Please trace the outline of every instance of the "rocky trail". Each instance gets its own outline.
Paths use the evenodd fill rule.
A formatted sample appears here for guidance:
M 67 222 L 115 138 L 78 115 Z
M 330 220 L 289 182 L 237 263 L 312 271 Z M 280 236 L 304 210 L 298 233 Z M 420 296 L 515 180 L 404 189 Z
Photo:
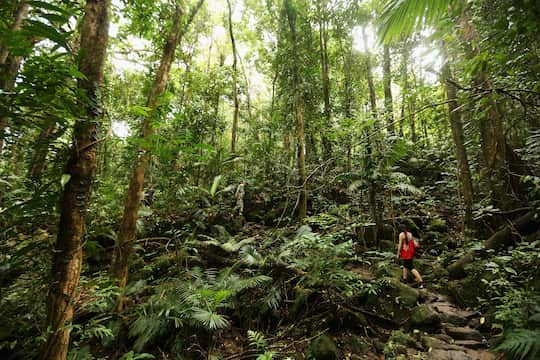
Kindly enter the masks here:
M 473 312 L 461 309 L 452 303 L 447 296 L 427 290 L 424 302 L 415 308 L 411 316 L 411 325 L 430 328 L 433 332 L 420 337 L 422 345 L 425 351 L 426 349 L 430 359 L 445 360 L 486 360 L 497 359 L 496 355 L 487 350 L 488 341 L 479 330 L 484 323 L 484 318 L 477 312 Z

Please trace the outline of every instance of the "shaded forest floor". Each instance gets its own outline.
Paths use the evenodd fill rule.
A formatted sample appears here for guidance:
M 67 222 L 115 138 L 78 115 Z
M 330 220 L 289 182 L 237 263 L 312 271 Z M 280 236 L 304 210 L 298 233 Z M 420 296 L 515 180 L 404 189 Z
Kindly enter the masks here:
M 70 359 L 207 359 L 464 359 L 500 359 L 493 350 L 502 338 L 505 322 L 521 320 L 524 307 L 535 304 L 539 282 L 536 233 L 509 251 L 491 252 L 467 266 L 467 277 L 451 280 L 446 267 L 472 249 L 478 248 L 487 235 L 465 236 L 461 231 L 456 201 L 445 191 L 445 182 L 418 177 L 414 183 L 422 191 L 394 202 L 394 216 L 388 218 L 378 243 L 368 237 L 373 224 L 362 219 L 367 210 L 354 205 L 354 199 L 338 197 L 344 192 L 338 183 L 324 193 L 326 205 L 316 198 L 311 206 L 322 209 L 309 215 L 305 226 L 293 225 L 294 220 L 284 215 L 283 202 L 272 201 L 272 189 L 247 188 L 246 219 L 233 215 L 232 200 L 227 197 L 194 201 L 173 211 L 157 202 L 151 210 L 146 207 L 126 290 L 126 310 L 121 314 L 114 313 L 114 305 L 119 294 L 108 274 L 115 242 L 115 232 L 106 227 L 88 237 L 85 243 L 85 257 L 72 333 Z M 36 354 L 43 341 L 46 290 L 50 277 L 50 253 L 54 239 L 54 227 L 42 226 L 32 231 L 21 226 L 18 236 L 2 243 L 0 356 L 4 359 L 25 359 Z M 401 268 L 396 259 L 395 224 L 405 222 L 422 246 L 415 264 L 428 285 L 425 290 L 400 282 Z

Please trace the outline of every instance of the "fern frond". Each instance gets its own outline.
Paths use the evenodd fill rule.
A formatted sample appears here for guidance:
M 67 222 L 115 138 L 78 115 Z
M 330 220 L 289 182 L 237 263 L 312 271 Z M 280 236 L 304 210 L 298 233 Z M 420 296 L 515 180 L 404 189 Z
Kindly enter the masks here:
M 508 331 L 505 335 L 503 342 L 494 349 L 498 351 L 502 351 L 508 355 L 513 359 L 526 360 L 532 360 L 540 358 L 540 330 L 516 329 Z
M 258 349 L 265 348 L 267 345 L 266 341 L 263 334 L 262 333 L 258 331 L 248 330 L 247 335 L 249 342 L 250 345 Z

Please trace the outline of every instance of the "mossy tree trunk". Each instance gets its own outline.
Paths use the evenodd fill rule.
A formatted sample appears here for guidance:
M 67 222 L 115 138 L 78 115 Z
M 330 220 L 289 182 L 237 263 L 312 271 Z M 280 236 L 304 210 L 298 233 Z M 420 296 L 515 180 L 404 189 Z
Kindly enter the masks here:
M 393 103 L 391 87 L 391 68 L 390 49 L 388 44 L 384 45 L 383 62 L 383 81 L 384 85 L 385 105 L 385 115 L 386 125 L 387 131 L 390 136 L 395 134 L 394 120 L 393 111 Z
M 291 3 L 291 0 L 284 0 L 284 6 L 289 26 L 292 52 L 291 57 L 293 68 L 293 90 L 295 114 L 297 145 L 297 157 L 299 181 L 299 185 L 300 191 L 298 205 L 298 212 L 299 222 L 303 223 L 307 215 L 307 179 L 305 165 L 305 150 L 304 129 L 302 107 L 302 101 L 300 85 L 299 65 L 296 30 L 296 13 Z
M 232 85 L 233 103 L 234 101 L 233 118 L 231 136 L 231 152 L 236 153 L 237 143 L 238 124 L 239 108 L 238 90 L 237 77 L 237 61 L 238 57 L 232 22 L 232 10 L 230 0 L 227 0 L 228 10 L 228 26 L 229 34 L 231 42 L 233 58 L 233 63 L 232 68 L 233 72 Z
M 81 30 L 81 49 L 83 54 L 79 68 L 86 78 L 78 80 L 78 86 L 88 96 L 88 101 L 84 104 L 85 116 L 74 125 L 74 140 L 65 172 L 71 177 L 65 186 L 61 204 L 61 214 L 53 256 L 52 277 L 47 303 L 47 328 L 49 332 L 46 344 L 40 356 L 44 360 L 66 360 L 69 343 L 69 325 L 73 318 L 75 304 L 77 297 L 76 289 L 82 265 L 82 240 L 84 232 L 85 212 L 88 206 L 91 185 L 96 164 L 98 132 L 103 112 L 101 104 L 100 87 L 102 83 L 108 37 L 110 10 L 110 0 L 87 0 Z
M 23 58 L 20 56 L 10 56 L 9 50 L 8 46 L 0 44 L 0 90 L 8 91 L 13 88 L 18 71 Z M 9 31 L 13 33 L 14 32 L 20 31 L 28 15 L 29 9 L 29 5 L 26 0 L 22 0 L 16 7 L 13 16 L 13 21 L 10 26 Z M 3 154 L 5 130 L 8 127 L 8 114 L 1 111 L 0 114 L 0 156 Z

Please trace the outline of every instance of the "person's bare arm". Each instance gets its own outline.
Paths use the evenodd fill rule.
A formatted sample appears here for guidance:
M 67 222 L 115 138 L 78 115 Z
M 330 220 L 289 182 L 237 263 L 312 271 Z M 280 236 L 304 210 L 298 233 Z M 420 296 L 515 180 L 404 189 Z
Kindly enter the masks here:
M 401 236 L 401 233 L 398 237 L 399 239 L 397 253 L 397 258 L 399 258 L 399 255 L 403 245 L 403 240 Z

